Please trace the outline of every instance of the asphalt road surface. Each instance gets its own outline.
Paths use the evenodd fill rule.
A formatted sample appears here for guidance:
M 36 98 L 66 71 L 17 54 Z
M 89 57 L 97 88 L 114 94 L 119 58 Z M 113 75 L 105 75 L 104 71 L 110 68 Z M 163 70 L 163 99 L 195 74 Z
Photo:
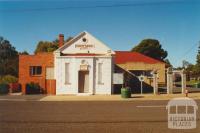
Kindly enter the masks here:
M 165 107 L 168 101 L 141 101 L 101 102 L 50 102 L 28 101 L 8 101 L 0 101 L 0 133 L 167 133 L 200 133 L 200 111 L 197 112 L 197 128 L 195 129 L 186 130 L 168 129 L 167 124 L 167 111 Z M 200 105 L 200 101 L 197 101 L 198 105 Z

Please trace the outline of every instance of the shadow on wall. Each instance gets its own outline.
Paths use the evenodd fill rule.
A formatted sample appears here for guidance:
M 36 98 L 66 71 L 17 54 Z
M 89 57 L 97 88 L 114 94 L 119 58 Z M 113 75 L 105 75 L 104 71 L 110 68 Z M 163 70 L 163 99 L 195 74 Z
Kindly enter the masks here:
M 131 92 L 134 93 L 141 93 L 141 83 L 138 78 L 128 73 L 128 72 L 116 65 L 115 64 L 115 68 L 114 72 L 117 73 L 124 73 L 124 85 L 118 85 L 114 85 L 114 94 L 120 94 L 121 92 L 121 90 L 122 86 L 126 87 L 127 86 L 131 88 Z M 153 87 L 150 85 L 144 82 L 143 83 L 143 93 L 153 93 Z

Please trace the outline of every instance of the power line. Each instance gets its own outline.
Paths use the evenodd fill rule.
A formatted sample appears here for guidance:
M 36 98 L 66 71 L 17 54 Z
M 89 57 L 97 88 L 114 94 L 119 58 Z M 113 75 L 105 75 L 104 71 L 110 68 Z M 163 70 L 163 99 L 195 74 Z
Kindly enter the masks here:
M 193 45 L 192 46 L 192 47 L 186 51 L 183 55 L 184 56 L 188 55 L 191 51 L 192 50 L 194 50 L 192 49 L 198 45 L 200 44 L 198 43 Z
M 186 57 L 193 49 L 195 47 L 200 44 L 200 42 L 198 43 L 193 44 L 195 45 L 191 45 L 193 46 L 189 48 L 181 57 L 176 60 L 177 61 L 183 61 L 181 60 L 185 58 L 183 57 Z
M 103 8 L 109 8 L 126 7 L 143 6 L 157 5 L 174 4 L 178 4 L 187 2 L 189 1 L 180 0 L 176 0 L 178 1 L 166 1 L 148 2 L 132 3 L 118 4 L 102 5 L 85 6 L 74 6 L 58 7 L 42 8 L 32 8 L 16 9 L 0 9 L 0 12 L 23 12 L 40 11 L 46 11 L 59 10 L 76 9 L 82 9 Z

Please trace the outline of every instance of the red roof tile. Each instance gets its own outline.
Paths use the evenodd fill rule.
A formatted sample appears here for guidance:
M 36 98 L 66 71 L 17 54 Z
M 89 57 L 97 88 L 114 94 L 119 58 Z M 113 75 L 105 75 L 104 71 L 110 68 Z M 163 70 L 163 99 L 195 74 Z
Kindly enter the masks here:
M 123 64 L 129 62 L 142 62 L 151 64 L 160 63 L 165 63 L 158 60 L 152 58 L 137 52 L 123 51 L 115 51 L 116 55 L 115 56 L 115 63 L 118 64 Z

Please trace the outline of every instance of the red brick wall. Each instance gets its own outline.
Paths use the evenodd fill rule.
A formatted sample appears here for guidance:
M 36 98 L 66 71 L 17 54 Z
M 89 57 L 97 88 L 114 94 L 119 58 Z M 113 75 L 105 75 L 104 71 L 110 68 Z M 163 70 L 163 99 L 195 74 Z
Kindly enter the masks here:
M 53 67 L 54 65 L 54 57 L 53 53 L 39 53 L 35 55 L 20 55 L 19 58 L 19 82 L 22 86 L 22 90 L 23 94 L 26 94 L 25 89 L 25 85 L 30 82 L 39 83 L 39 84 L 46 92 L 46 75 L 45 77 L 46 71 L 46 67 Z M 42 66 L 42 74 L 39 76 L 31 76 L 30 73 L 30 66 Z

